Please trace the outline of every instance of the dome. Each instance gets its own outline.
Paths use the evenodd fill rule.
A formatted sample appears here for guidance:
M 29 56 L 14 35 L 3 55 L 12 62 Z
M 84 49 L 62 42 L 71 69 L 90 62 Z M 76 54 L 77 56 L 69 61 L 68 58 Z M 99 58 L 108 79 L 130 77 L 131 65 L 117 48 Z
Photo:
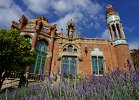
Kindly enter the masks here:
M 116 13 L 116 10 L 111 6 L 113 5 L 108 5 L 107 7 L 106 14 Z

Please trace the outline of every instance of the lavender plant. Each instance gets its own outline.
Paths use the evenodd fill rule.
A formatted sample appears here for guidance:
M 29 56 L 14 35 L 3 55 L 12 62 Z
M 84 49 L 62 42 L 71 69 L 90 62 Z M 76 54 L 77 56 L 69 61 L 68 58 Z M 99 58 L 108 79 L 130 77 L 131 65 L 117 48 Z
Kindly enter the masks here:
M 5 93 L 0 94 L 0 99 L 3 100 L 139 100 L 139 70 L 136 70 L 127 72 L 119 70 L 113 72 L 108 74 L 104 74 L 103 76 L 94 76 L 94 75 L 90 78 L 89 79 L 86 77 L 83 79 L 82 80 L 78 79 L 74 79 L 64 78 L 61 76 L 60 80 L 55 82 L 56 81 L 52 81 L 51 77 L 46 77 L 46 78 L 43 82 L 35 83 L 30 85 L 26 88 L 24 87 L 16 89 L 11 92 L 7 90 Z

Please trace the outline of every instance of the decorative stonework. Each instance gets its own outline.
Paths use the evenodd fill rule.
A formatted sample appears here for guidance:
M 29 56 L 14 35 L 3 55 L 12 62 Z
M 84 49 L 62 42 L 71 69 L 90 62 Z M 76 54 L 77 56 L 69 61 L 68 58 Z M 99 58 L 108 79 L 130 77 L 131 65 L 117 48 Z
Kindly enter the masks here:
M 31 33 L 21 32 L 20 35 L 30 35 L 28 36 L 32 35 L 30 36 L 34 37 L 34 33 Z
M 67 27 L 67 31 L 68 39 L 71 40 L 72 40 L 75 29 L 75 24 L 73 20 L 71 18 L 69 22 L 68 20 Z
M 92 44 L 108 44 L 109 42 L 109 40 L 105 39 L 94 39 L 96 38 L 89 39 L 85 38 L 87 39 L 83 39 L 79 42 L 81 43 Z
M 91 56 L 103 56 L 104 55 L 102 51 L 101 52 L 99 48 L 94 48 L 93 52 L 92 50 L 91 52 Z
M 125 40 L 117 40 L 113 42 L 114 45 L 125 44 L 127 44 L 127 41 Z
M 81 52 L 80 48 L 81 49 L 78 43 L 73 42 L 75 41 L 69 42 L 68 40 L 69 43 L 62 42 L 61 46 L 59 46 L 59 54 L 57 58 L 59 60 L 61 60 L 61 57 L 65 55 L 68 56 L 77 56 L 78 60 L 82 61 L 80 60 L 82 60 Z M 72 52 L 67 51 L 69 45 L 73 46 L 72 47 Z
M 116 20 L 120 21 L 120 17 L 116 14 L 114 14 L 110 16 L 107 18 L 107 23 L 108 25 L 111 21 L 112 22 Z
M 25 26 L 27 24 L 28 20 L 23 14 L 21 18 L 19 21 L 20 23 L 19 24 L 19 28 L 22 29 L 24 25 Z
M 34 28 L 35 26 L 35 24 L 29 23 L 31 24 L 27 24 L 26 27 L 29 28 Z

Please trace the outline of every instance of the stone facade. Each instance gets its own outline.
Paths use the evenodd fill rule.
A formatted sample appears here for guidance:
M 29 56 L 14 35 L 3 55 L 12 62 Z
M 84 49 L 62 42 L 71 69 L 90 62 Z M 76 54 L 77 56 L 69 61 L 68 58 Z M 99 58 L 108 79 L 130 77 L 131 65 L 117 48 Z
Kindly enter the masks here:
M 33 69 L 33 73 L 35 73 L 35 70 L 39 70 L 38 74 L 40 74 L 40 70 L 40 68 L 43 73 L 47 72 L 52 73 L 64 73 L 61 71 L 65 70 L 66 71 L 65 67 L 61 67 L 64 66 L 68 66 L 67 68 L 71 68 L 76 69 L 76 74 L 79 75 L 81 74 L 90 75 L 94 74 L 99 75 L 113 71 L 117 69 L 117 68 L 121 69 L 126 70 L 130 67 L 133 66 L 132 63 L 129 49 L 126 40 L 122 26 L 119 15 L 118 14 L 114 8 L 110 5 L 108 5 L 107 8 L 106 13 L 106 17 L 108 29 L 111 37 L 111 39 L 88 38 L 83 38 L 75 34 L 74 29 L 75 31 L 75 24 L 73 20 L 69 20 L 67 23 L 67 30 L 66 34 L 64 34 L 61 29 L 61 32 L 57 32 L 56 25 L 51 25 L 49 24 L 47 19 L 40 15 L 37 19 L 29 20 L 24 16 L 17 22 L 13 21 L 11 27 L 11 28 L 20 30 L 22 35 L 27 37 L 30 38 L 32 45 L 32 49 L 38 50 L 37 49 L 37 42 L 40 41 L 45 41 L 46 47 L 44 53 L 37 51 L 39 56 L 36 57 L 36 61 L 34 65 L 30 66 L 30 71 L 32 67 L 36 67 Z M 69 62 L 68 62 L 64 65 L 64 59 L 68 59 Z M 74 63 L 70 62 L 69 59 L 71 60 L 72 59 Z M 40 50 L 44 48 L 40 48 L 39 50 Z M 72 63 L 73 65 L 75 67 L 72 67 Z M 75 56 L 75 60 L 73 60 L 74 58 Z M 92 71 L 95 70 L 96 72 Z M 43 65 L 41 64 L 44 63 Z

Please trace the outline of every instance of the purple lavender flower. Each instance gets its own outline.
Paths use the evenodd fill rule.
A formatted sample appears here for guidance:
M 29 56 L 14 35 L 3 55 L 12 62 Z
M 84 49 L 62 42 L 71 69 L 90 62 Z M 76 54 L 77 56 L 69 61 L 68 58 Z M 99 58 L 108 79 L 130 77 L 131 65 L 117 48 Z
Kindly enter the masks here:
M 32 89 L 31 87 L 32 91 L 32 94 L 35 95 L 36 93 L 35 89 L 35 85 L 33 83 L 32 85 Z
M 65 100 L 64 96 L 62 96 L 58 99 L 61 100 Z
M 34 95 L 30 95 L 32 96 L 28 99 L 31 100 L 35 100 L 35 99 Z
M 14 90 L 12 100 L 15 100 L 16 98 L 17 90 Z

